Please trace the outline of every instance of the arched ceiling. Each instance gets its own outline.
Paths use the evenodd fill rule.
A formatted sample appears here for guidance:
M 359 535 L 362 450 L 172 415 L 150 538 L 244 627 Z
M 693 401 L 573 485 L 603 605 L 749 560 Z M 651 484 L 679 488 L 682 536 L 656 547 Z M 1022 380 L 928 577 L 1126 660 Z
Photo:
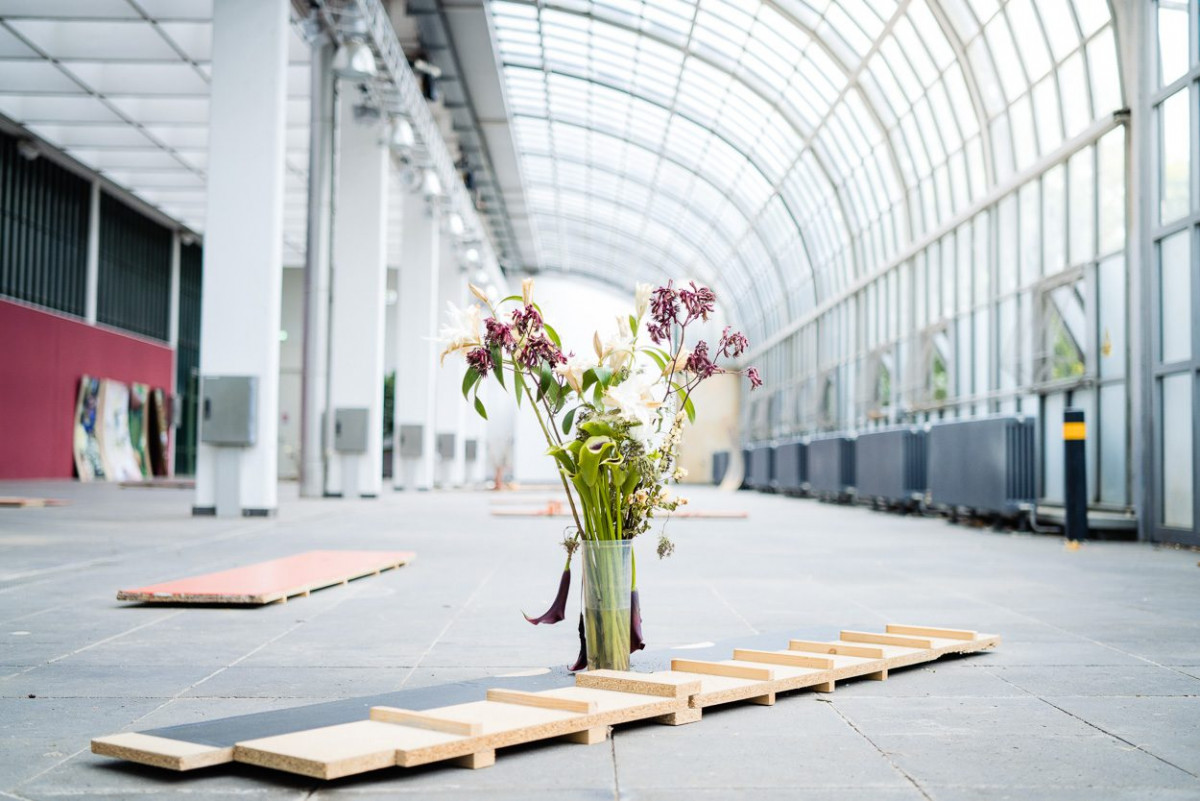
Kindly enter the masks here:
M 841 293 L 1009 179 L 1122 105 L 1114 34 L 1107 0 L 491 0 L 488 7 L 539 265 L 626 285 L 651 278 L 694 278 L 713 282 L 739 323 L 760 337 Z

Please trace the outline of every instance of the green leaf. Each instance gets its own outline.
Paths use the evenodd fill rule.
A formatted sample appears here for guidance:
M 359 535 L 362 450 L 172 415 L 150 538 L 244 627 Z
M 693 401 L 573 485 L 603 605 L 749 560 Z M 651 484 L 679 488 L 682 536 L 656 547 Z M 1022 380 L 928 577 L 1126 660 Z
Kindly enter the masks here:
M 562 422 L 562 430 L 565 435 L 569 435 L 574 419 L 579 407 L 576 407 L 568 411 Z
M 539 367 L 539 383 L 537 395 L 538 401 L 545 397 L 553 381 L 553 374 L 551 369 L 548 364 L 544 363 Z
M 645 351 L 657 364 L 661 371 L 666 372 L 668 361 L 653 349 L 646 349 Z
M 638 321 L 634 315 L 629 315 L 629 322 L 632 335 L 636 336 L 638 332 Z
M 475 409 L 480 416 L 485 420 L 487 420 L 487 414 L 484 405 L 477 395 L 474 399 L 474 403 Z
M 685 396 L 684 407 L 685 412 L 689 420 L 689 422 L 694 424 L 696 416 L 696 410 L 690 395 Z
M 493 363 L 496 365 L 495 372 L 496 379 L 501 387 L 505 389 L 504 370 L 504 360 L 500 345 L 497 344 L 490 347 L 490 352 Z
M 511 295 L 502 299 L 497 305 L 507 302 L 514 301 L 523 301 L 523 295 L 519 294 Z
M 513 374 L 514 391 L 516 398 L 517 406 L 520 407 L 525 389 L 524 379 L 520 368 L 518 365 Z
M 462 393 L 465 400 L 468 397 L 470 390 L 482 377 L 474 368 L 468 368 L 462 382 Z
M 554 328 L 544 322 L 543 327 L 547 335 L 554 344 L 561 350 L 562 346 L 561 340 Z
M 594 368 L 590 368 L 583 373 L 581 387 L 581 396 L 595 383 L 597 379 Z
M 596 380 L 606 388 L 608 387 L 612 379 L 614 373 L 610 368 L 598 365 L 597 367 L 593 368 L 596 378 Z

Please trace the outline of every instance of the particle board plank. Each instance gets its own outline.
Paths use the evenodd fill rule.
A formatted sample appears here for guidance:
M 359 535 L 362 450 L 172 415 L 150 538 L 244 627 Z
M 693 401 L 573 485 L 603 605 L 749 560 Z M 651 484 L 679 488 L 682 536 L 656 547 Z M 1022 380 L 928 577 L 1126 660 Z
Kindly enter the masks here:
M 411 563 L 417 555 L 410 551 L 311 551 L 225 571 L 191 577 L 117 592 L 117 600 L 150 603 L 189 603 L 261 605 L 286 601 L 290 597 L 302 595 Z
M 789 641 L 789 650 L 823 654 L 850 656 L 868 658 L 884 658 L 883 648 L 854 645 L 836 642 L 824 642 L 793 639 Z
M 485 699 L 492 702 L 539 707 L 549 709 L 555 709 L 582 714 L 593 714 L 597 711 L 595 701 L 564 698 L 548 694 L 506 690 L 488 689 Z
M 977 636 L 977 632 L 972 630 L 936 628 L 930 627 L 895 624 L 888 624 L 885 631 L 890 634 L 907 635 L 922 637 L 931 637 L 943 639 L 974 640 Z
M 767 651 L 747 649 L 734 649 L 733 659 L 739 661 L 821 669 L 831 669 L 835 667 L 835 660 L 829 658 L 813 657 L 786 651 Z
M 482 725 L 476 722 L 450 719 L 413 711 L 391 707 L 372 707 L 370 711 L 370 720 L 394 724 L 412 726 L 462 736 L 475 736 L 482 733 Z
M 91 741 L 91 749 L 93 753 L 146 765 L 178 771 L 187 771 L 230 762 L 233 757 L 233 747 L 219 747 L 130 732 L 96 738 Z
M 680 659 L 672 659 L 671 664 L 672 671 L 745 679 L 755 681 L 770 681 L 774 679 L 775 673 L 774 669 L 763 668 L 759 666 L 732 664 L 728 662 L 711 662 L 698 660 Z
M 847 642 L 868 643 L 918 649 L 928 649 L 933 647 L 932 639 L 903 636 L 894 634 L 883 634 L 850 630 L 843 630 L 840 634 L 840 640 Z
M 576 674 L 576 685 L 582 687 L 672 698 L 686 698 L 699 692 L 701 684 L 695 677 L 669 671 L 649 673 L 638 673 L 630 671 L 596 670 Z

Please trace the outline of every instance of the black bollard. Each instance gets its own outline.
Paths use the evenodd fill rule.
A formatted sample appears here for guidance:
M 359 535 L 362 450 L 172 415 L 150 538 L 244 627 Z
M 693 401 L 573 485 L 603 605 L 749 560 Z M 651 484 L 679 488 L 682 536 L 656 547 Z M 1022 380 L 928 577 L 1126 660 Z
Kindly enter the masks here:
M 1087 471 L 1085 451 L 1086 428 L 1084 412 L 1080 409 L 1068 408 L 1064 410 L 1063 432 L 1065 477 L 1064 487 L 1065 519 L 1065 534 L 1068 540 L 1078 541 L 1086 539 L 1088 535 L 1087 506 Z

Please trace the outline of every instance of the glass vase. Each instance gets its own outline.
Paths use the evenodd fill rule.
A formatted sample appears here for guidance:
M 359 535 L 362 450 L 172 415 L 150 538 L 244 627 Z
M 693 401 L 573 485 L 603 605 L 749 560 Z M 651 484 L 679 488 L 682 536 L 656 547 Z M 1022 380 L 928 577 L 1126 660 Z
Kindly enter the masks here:
M 583 575 L 584 614 L 588 669 L 628 670 L 630 654 L 632 540 L 600 541 L 583 540 L 582 556 L 584 568 Z

